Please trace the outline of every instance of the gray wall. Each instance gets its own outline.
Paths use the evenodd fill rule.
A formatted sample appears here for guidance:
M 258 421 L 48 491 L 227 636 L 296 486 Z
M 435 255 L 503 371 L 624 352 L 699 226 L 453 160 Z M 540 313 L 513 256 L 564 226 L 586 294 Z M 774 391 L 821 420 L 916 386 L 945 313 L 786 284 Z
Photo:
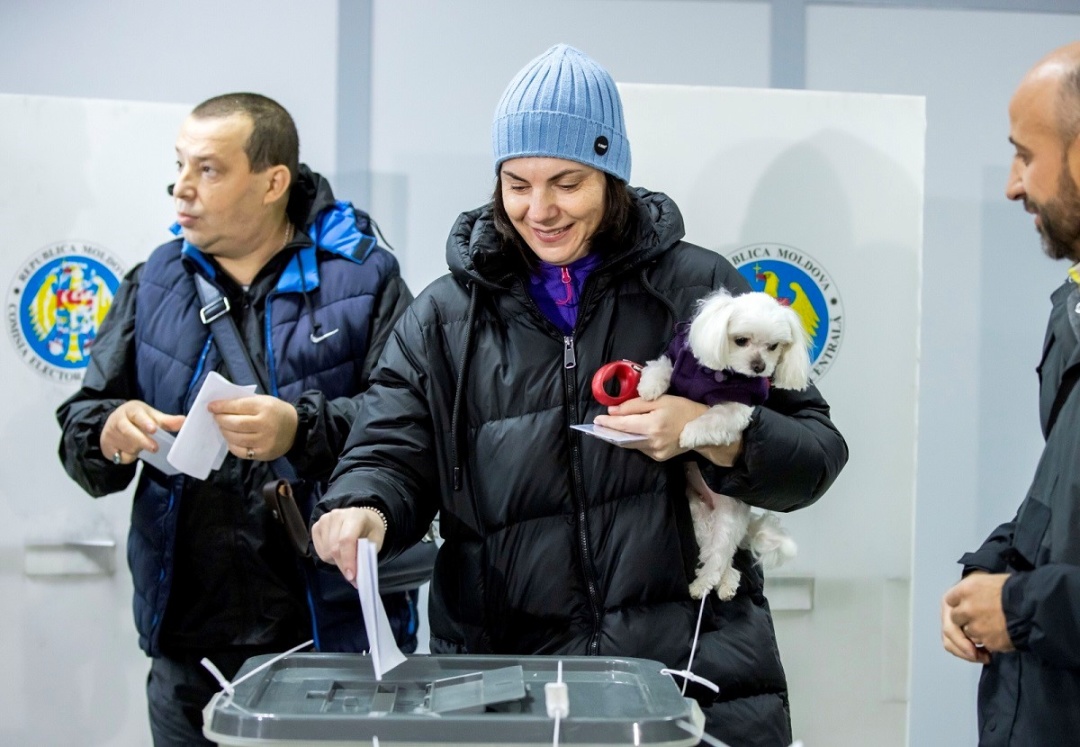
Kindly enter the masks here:
M 314 164 L 331 165 L 337 160 L 338 0 L 182 0 L 143 2 L 136 0 L 3 0 L 0 4 L 0 93 L 119 99 L 195 104 L 213 95 L 229 91 L 252 90 L 274 97 L 294 115 L 301 133 L 302 156 Z
M 1080 37 L 1080 16 L 978 11 L 817 7 L 807 17 L 807 86 L 821 89 L 919 94 L 927 96 L 927 147 L 919 445 L 914 556 L 912 675 L 909 743 L 913 745 L 975 744 L 973 712 L 976 682 L 974 667 L 944 654 L 940 642 L 940 594 L 957 579 L 956 559 L 998 525 L 1011 519 L 1026 489 L 1041 447 L 1034 368 L 1039 358 L 1051 291 L 1063 280 L 1066 267 L 1042 256 L 1030 216 L 1003 196 L 1012 149 L 1009 144 L 1007 107 L 1012 91 L 1027 68 L 1051 48 Z
M 142 3 L 131 0 L 5 0 L 0 6 L 0 92 L 193 103 L 222 90 L 255 89 L 277 98 L 292 111 L 300 125 L 304 160 L 338 178 L 346 193 L 371 206 L 397 250 L 414 291 L 442 272 L 444 235 L 458 212 L 483 202 L 493 185 L 487 146 L 490 116 L 503 85 L 524 62 L 558 40 L 581 46 L 604 63 L 619 81 L 751 86 L 804 83 L 808 88 L 925 95 L 928 115 L 918 489 L 916 504 L 910 744 L 973 744 L 975 670 L 941 652 L 938 633 L 939 595 L 956 579 L 955 559 L 998 523 L 1009 519 L 1021 499 L 1039 450 L 1034 368 L 1050 294 L 1066 268 L 1041 257 L 1029 217 L 1002 196 L 1009 161 L 1006 104 L 1023 71 L 1048 49 L 1080 36 L 1080 17 L 1072 2 L 843 2 L 664 0 L 550 0 L 541 6 L 527 0 L 307 0 L 249 0 Z M 876 278 L 888 303 L 888 282 Z
M 445 272 L 443 253 L 446 236 L 458 213 L 488 201 L 495 181 L 490 151 L 490 121 L 502 89 L 518 69 L 549 46 L 560 41 L 576 45 L 603 62 L 620 82 L 768 86 L 768 5 L 757 3 L 545 0 L 543 14 L 528 0 L 493 2 L 482 0 L 375 0 L 373 13 L 372 148 L 373 201 L 379 215 L 397 220 L 392 234 L 401 238 L 406 276 L 420 287 Z

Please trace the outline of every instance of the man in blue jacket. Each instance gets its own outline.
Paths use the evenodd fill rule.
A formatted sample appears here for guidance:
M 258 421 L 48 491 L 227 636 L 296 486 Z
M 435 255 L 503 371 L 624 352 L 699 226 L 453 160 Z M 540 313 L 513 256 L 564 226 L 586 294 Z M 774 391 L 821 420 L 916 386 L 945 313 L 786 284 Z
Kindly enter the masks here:
M 1016 149 L 1006 189 L 1007 198 L 1020 201 L 1033 217 L 1047 255 L 1073 263 L 1066 281 L 1052 296 L 1053 305 L 1039 368 L 1041 425 L 1046 442 L 1031 488 L 1013 520 L 997 528 L 977 551 L 963 555 L 964 579 L 947 592 L 942 603 L 943 642 L 947 651 L 960 658 L 983 665 L 978 698 L 980 746 L 1076 744 L 1080 735 L 1080 434 L 1080 284 L 1080 43 L 1072 43 L 1045 56 L 1023 79 L 1010 104 L 1010 140 Z
M 199 662 L 206 656 L 230 679 L 250 655 L 282 651 L 320 633 L 319 609 L 310 612 L 295 550 L 260 496 L 262 487 L 278 475 L 270 464 L 282 457 L 309 486 L 326 482 L 360 407 L 358 398 L 395 322 L 412 299 L 393 256 L 377 245 L 367 216 L 348 203 L 335 200 L 327 181 L 298 162 L 298 137 L 292 118 L 279 104 L 261 95 L 241 93 L 215 97 L 197 106 L 182 125 L 176 145 L 177 181 L 170 189 L 177 215 L 176 239 L 161 246 L 124 278 L 97 336 L 82 388 L 57 410 L 63 432 L 59 454 L 69 474 L 93 497 L 118 492 L 132 481 L 140 452 L 157 452 L 156 432 L 178 431 L 209 371 L 231 376 L 195 284 L 199 275 L 220 292 L 264 394 L 213 402 L 209 408 L 228 444 L 229 456 L 206 480 L 164 473 L 144 463 L 137 482 L 127 554 L 134 581 L 134 610 L 141 646 L 152 659 L 147 689 L 154 745 L 210 744 L 201 735 L 201 710 L 219 686 Z M 415 594 L 387 594 L 383 602 L 404 651 L 415 647 Z M 323 642 L 323 648 L 340 648 L 340 641 Z

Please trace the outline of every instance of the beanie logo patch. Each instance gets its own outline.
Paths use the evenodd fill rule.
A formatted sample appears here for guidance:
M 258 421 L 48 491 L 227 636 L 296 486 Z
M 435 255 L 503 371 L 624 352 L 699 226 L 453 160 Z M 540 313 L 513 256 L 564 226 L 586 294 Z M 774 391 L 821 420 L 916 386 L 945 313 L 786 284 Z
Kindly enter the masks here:
M 596 138 L 593 148 L 597 155 L 602 156 L 607 153 L 609 146 L 609 141 L 605 136 L 601 135 Z

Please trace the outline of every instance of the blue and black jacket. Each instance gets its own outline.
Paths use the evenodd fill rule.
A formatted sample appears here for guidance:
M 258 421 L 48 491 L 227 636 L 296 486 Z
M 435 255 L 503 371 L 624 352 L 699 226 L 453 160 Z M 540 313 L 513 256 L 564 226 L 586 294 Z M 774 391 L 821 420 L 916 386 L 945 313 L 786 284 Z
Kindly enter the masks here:
M 63 434 L 59 453 L 67 471 L 89 494 L 98 496 L 124 489 L 135 475 L 135 465 L 114 465 L 100 452 L 99 437 L 108 415 L 122 402 L 138 398 L 164 413 L 187 413 L 210 370 L 229 376 L 208 328 L 200 322 L 195 272 L 217 284 L 230 302 L 231 312 L 266 391 L 295 405 L 300 419 L 296 439 L 286 456 L 300 476 L 316 485 L 327 479 L 361 405 L 356 396 L 367 388 L 369 374 L 395 322 L 411 300 L 394 257 L 376 244 L 367 215 L 333 196 L 327 181 L 303 167 L 290 198 L 289 215 L 298 228 L 296 237 L 263 268 L 248 288 L 240 288 L 211 258 L 180 238 L 162 245 L 127 275 L 97 336 L 82 388 L 57 410 Z M 141 646 L 148 654 L 211 651 L 240 647 L 283 648 L 311 636 L 311 617 L 293 549 L 263 503 L 260 487 L 275 477 L 267 463 L 230 457 L 204 481 L 181 475 L 170 477 L 144 465 L 136 487 L 127 554 L 134 581 L 134 612 Z M 415 630 L 415 612 L 410 598 L 383 600 L 405 646 Z

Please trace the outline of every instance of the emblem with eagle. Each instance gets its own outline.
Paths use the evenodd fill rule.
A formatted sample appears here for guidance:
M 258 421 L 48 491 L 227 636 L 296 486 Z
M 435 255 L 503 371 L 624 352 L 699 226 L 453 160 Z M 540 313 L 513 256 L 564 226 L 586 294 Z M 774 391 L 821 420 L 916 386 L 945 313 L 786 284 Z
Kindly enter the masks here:
M 811 374 L 815 381 L 821 378 L 837 358 L 843 337 L 843 307 L 837 287 L 821 263 L 795 247 L 769 243 L 744 246 L 732 253 L 729 258 L 755 291 L 760 291 L 776 298 L 779 303 L 789 306 L 797 313 L 810 339 Z
M 92 259 L 64 257 L 54 261 L 39 270 L 27 285 L 24 301 L 24 311 L 29 323 L 28 337 L 36 349 L 56 365 L 84 366 L 98 329 L 112 303 L 115 288 L 110 288 L 110 278 L 115 287 L 115 278 L 102 266 Z

